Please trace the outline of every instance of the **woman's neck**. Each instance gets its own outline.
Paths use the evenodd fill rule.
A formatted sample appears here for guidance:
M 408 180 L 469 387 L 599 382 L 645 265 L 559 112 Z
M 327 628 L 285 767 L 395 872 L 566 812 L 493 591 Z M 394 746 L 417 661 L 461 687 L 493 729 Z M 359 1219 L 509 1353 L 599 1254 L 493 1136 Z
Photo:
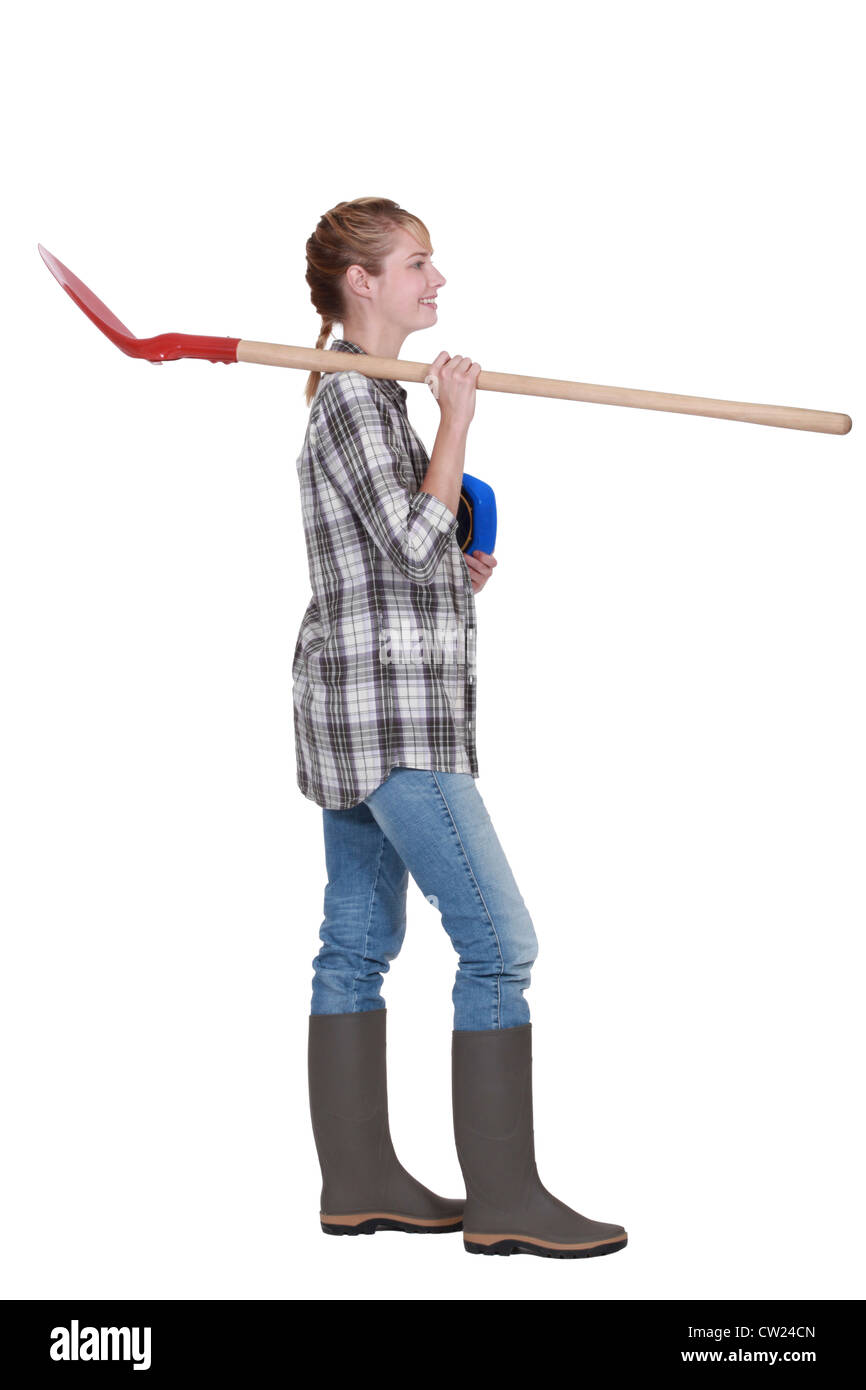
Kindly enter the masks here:
M 363 325 L 359 323 L 346 323 L 342 325 L 343 330 L 342 337 L 347 341 L 359 346 L 369 355 L 398 359 L 406 334 L 390 325 Z

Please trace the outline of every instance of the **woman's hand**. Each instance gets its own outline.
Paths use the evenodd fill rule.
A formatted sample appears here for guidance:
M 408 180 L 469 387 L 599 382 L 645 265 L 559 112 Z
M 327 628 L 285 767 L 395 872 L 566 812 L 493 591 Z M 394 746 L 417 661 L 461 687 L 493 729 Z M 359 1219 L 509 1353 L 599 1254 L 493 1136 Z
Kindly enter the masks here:
M 464 557 L 469 568 L 473 592 L 478 593 L 489 578 L 498 562 L 492 554 L 487 554 L 478 550 L 469 553 L 464 551 Z
M 438 402 L 443 420 L 447 420 L 462 429 L 468 429 L 474 415 L 476 396 L 476 383 L 482 366 L 466 357 L 451 357 L 443 350 L 432 364 L 425 380 Z

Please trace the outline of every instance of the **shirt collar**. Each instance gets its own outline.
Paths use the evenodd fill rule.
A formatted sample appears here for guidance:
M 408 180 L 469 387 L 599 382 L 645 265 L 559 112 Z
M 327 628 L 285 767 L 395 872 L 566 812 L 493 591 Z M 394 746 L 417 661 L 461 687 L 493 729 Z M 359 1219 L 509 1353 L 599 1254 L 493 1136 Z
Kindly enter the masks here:
M 403 406 L 407 398 L 407 392 L 395 379 L 371 378 L 397 406 Z M 329 350 L 349 352 L 368 355 L 362 347 L 348 340 L 342 339 L 333 339 L 329 346 Z

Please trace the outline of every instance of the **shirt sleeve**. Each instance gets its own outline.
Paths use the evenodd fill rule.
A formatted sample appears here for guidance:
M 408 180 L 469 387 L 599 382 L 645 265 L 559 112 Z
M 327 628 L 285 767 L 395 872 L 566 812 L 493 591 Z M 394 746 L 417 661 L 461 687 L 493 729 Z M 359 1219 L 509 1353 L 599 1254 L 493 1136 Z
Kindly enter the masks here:
M 411 462 L 401 453 L 387 419 L 387 408 L 375 393 L 376 388 L 363 373 L 338 371 L 324 390 L 319 418 L 317 457 L 327 477 L 344 498 L 380 551 L 410 583 L 430 584 L 457 529 L 459 519 L 437 496 L 419 489 L 413 496 L 400 472 L 399 463 L 404 459 L 404 473 L 411 473 Z

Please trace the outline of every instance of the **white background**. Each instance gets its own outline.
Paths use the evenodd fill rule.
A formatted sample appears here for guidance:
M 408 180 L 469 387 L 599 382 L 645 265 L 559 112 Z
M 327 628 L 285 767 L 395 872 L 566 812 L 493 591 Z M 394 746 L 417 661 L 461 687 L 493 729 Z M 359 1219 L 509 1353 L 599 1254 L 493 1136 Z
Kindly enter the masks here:
M 140 6 L 41 3 L 8 20 L 3 71 L 5 155 L 2 542 L 3 1033 L 2 1294 L 5 1298 L 608 1299 L 863 1298 L 864 544 L 863 41 L 857 4 L 726 3 L 409 5 L 157 3 Z M 436 326 L 405 341 L 403 357 L 430 362 L 443 347 L 493 370 L 847 412 L 855 424 L 845 437 L 641 410 L 480 392 L 465 465 L 496 488 L 499 567 L 479 598 L 478 783 L 537 928 L 541 948 L 531 984 L 538 1167 L 546 1186 L 586 1216 L 627 1226 L 628 1250 L 605 1260 L 481 1259 L 464 1253 L 460 1237 L 329 1239 L 318 1228 L 319 1176 L 306 1094 L 307 1015 L 325 884 L 321 810 L 296 789 L 290 665 L 309 590 L 295 461 L 305 432 L 304 372 L 186 361 L 155 368 L 119 353 L 59 289 L 36 251 L 40 241 L 86 282 L 139 337 L 174 330 L 313 346 L 319 326 L 304 278 L 306 238 L 333 203 L 367 194 L 392 197 L 427 223 L 445 284 Z M 454 952 L 437 913 L 411 882 L 407 944 L 386 978 L 392 1134 L 403 1164 L 443 1195 L 463 1194 L 449 1107 Z M 439 410 L 422 386 L 408 385 L 410 417 L 431 449 Z

